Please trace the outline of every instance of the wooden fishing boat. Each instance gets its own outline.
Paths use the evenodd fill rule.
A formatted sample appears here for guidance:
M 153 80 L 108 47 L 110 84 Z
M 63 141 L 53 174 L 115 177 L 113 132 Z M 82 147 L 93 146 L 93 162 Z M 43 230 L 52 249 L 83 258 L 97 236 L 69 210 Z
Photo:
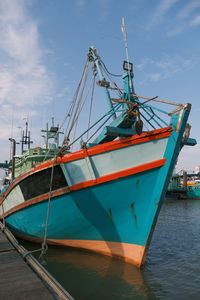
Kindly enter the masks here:
M 189 136 L 183 137 L 191 107 L 188 103 L 183 105 L 157 99 L 157 97 L 149 98 L 136 95 L 133 84 L 133 74 L 132 65 L 126 60 L 123 67 L 126 73 L 123 75 L 124 87 L 122 91 L 116 83 L 108 82 L 105 75 L 112 76 L 99 56 L 95 47 L 90 47 L 84 72 L 73 101 L 66 116 L 70 115 L 68 130 L 61 147 L 57 139 L 61 132 L 59 126 L 52 125 L 50 129 L 43 130 L 46 134 L 46 146 L 42 148 L 31 148 L 30 136 L 27 130 L 23 137 L 22 152 L 20 156 L 15 155 L 14 151 L 12 162 L 1 193 L 0 204 L 0 215 L 10 229 L 17 235 L 28 240 L 82 248 L 114 257 L 118 257 L 139 267 L 145 262 L 145 258 L 172 172 L 178 156 L 180 148 Z M 110 106 L 109 111 L 102 116 L 93 125 L 89 125 L 79 137 L 82 141 L 80 150 L 71 151 L 71 147 L 79 138 L 69 141 L 71 132 L 77 121 L 81 109 L 80 99 L 83 99 L 83 88 L 85 84 L 89 66 L 93 66 L 93 77 L 95 82 L 98 72 L 99 78 L 98 85 L 105 90 L 106 96 Z M 176 109 L 169 112 L 155 105 L 176 105 Z M 113 91 L 119 93 L 118 97 L 110 97 Z M 54 145 L 49 145 L 49 138 L 56 140 Z M 12 139 L 13 151 L 15 148 L 15 140 Z M 28 145 L 28 150 L 24 150 L 23 145 Z M 89 143 L 91 138 L 95 138 L 93 142 Z M 91 104 L 93 99 L 93 90 Z

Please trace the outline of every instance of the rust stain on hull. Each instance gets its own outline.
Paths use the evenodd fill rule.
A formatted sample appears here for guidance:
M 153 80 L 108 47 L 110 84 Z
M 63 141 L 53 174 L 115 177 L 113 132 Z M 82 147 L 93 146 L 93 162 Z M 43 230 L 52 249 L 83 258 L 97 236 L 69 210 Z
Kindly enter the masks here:
M 135 202 L 131 203 L 131 211 L 133 215 L 135 221 L 136 227 L 137 229 L 138 227 L 137 217 L 134 210 L 134 203 Z

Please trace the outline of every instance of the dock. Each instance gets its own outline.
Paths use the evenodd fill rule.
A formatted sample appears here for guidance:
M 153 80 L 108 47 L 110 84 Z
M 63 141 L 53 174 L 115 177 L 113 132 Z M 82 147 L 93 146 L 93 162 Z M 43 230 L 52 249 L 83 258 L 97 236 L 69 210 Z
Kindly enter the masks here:
M 0 299 L 9 300 L 39 300 L 62 300 L 74 300 L 72 297 L 31 254 L 22 246 L 18 242 L 9 230 L 3 226 L 3 225 L 0 221 L 0 292 Z

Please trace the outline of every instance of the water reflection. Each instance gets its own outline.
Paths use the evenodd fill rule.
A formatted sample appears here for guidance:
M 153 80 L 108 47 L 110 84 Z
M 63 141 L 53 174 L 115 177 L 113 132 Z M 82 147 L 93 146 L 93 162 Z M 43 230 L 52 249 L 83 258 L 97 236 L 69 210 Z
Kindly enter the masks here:
M 50 246 L 45 259 L 46 263 L 45 267 L 65 288 L 76 300 L 98 300 L 103 299 L 107 300 L 114 299 L 118 300 L 119 299 L 156 299 L 144 278 L 144 271 L 142 268 L 141 270 L 130 264 L 114 258 L 112 258 L 94 253 L 67 247 L 62 247 Z M 36 249 L 37 245 L 27 242 L 22 242 L 25 247 L 31 250 Z M 39 254 L 35 254 L 36 259 Z
M 175 299 L 188 300 L 191 296 L 194 300 L 199 299 L 200 289 L 200 266 L 199 262 L 200 244 L 200 200 L 167 200 L 163 206 L 155 230 L 144 268 L 140 270 L 133 266 L 117 259 L 85 251 L 67 247 L 63 248 L 53 246 L 49 247 L 48 253 L 45 257 L 47 263 L 45 267 L 65 288 L 76 300 L 122 300 L 127 299 L 136 300 L 153 300 L 158 299 L 167 300 Z M 22 242 L 26 249 L 35 249 L 39 246 L 26 242 Z
M 76 299 L 123 299 L 155 299 L 155 297 L 149 298 L 150 294 L 146 283 L 144 279 L 143 271 L 142 271 L 131 265 L 122 261 L 93 253 L 68 248 L 64 249 L 51 248 L 46 258 L 47 260 L 47 268 L 66 288 Z M 59 279 L 57 272 L 59 267 Z

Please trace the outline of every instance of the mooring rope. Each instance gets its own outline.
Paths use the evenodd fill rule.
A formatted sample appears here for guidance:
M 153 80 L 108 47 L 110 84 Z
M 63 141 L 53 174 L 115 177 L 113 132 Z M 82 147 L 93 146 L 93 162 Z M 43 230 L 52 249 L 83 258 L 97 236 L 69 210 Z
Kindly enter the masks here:
M 50 204 L 52 193 L 53 179 L 54 171 L 54 167 L 57 156 L 56 156 L 53 161 L 51 173 L 50 186 L 48 202 L 47 213 L 46 221 L 45 230 L 42 246 L 41 251 L 41 255 L 40 253 L 39 259 L 41 259 L 46 253 L 48 249 L 47 240 L 47 234 L 49 219 Z
M 4 208 L 4 204 L 3 206 L 4 201 L 2 201 L 2 206 L 3 220 L 3 229 L 2 227 L 3 231 L 5 227 L 5 214 L 4 216 L 5 213 Z

